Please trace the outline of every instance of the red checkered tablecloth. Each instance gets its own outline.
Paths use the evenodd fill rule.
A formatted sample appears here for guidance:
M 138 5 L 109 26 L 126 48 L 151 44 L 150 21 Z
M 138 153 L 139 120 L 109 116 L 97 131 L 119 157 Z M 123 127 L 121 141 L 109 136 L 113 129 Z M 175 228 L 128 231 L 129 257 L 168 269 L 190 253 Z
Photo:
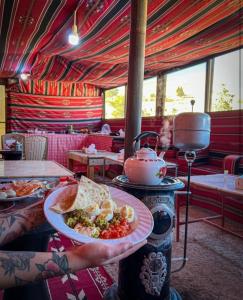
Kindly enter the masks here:
M 78 135 L 66 134 L 54 134 L 52 135 L 48 135 L 48 160 L 54 160 L 63 165 L 66 167 L 67 165 L 67 154 L 69 150 L 81 150 L 84 145 L 87 138 L 87 135 L 83 135 L 79 134 Z
M 48 154 L 47 159 L 55 161 L 67 167 L 67 154 L 69 150 L 80 150 L 84 147 L 88 147 L 91 144 L 95 144 L 97 150 L 104 150 L 111 151 L 112 143 L 112 137 L 104 135 L 72 134 L 37 134 L 48 137 Z M 34 135 L 32 134 L 25 134 L 25 136 Z

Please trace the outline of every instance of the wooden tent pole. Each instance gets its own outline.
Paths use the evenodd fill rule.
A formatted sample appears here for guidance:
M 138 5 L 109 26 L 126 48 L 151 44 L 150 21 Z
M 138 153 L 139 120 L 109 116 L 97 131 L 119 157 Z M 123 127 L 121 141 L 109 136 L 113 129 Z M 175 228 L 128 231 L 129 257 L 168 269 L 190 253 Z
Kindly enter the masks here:
M 145 44 L 146 32 L 147 10 L 147 0 L 131 0 L 131 20 L 130 37 L 129 60 L 128 80 L 127 95 L 126 115 L 125 124 L 125 159 L 133 155 L 134 154 L 133 143 L 133 138 L 141 132 L 141 119 L 142 97 L 143 88 L 144 70 L 144 60 Z

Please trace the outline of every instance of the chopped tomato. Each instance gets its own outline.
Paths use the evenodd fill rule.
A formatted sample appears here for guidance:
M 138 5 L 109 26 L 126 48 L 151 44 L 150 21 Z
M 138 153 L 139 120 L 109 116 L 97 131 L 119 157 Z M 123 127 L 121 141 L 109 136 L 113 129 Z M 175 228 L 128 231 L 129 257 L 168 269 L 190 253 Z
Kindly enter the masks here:
M 123 237 L 127 235 L 128 235 L 131 230 L 131 227 L 129 223 L 125 220 L 121 220 L 118 224 L 110 224 L 108 228 L 102 231 L 101 232 L 99 237 L 105 239 L 111 239 Z

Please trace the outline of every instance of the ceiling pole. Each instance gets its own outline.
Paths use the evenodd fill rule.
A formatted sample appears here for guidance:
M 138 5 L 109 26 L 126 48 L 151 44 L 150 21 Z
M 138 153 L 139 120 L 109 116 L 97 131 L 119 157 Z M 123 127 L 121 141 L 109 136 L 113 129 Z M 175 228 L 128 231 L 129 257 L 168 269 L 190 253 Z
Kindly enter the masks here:
M 126 115 L 125 124 L 125 159 L 133 155 L 134 154 L 133 147 L 133 138 L 141 132 L 141 119 L 142 97 L 143 88 L 144 70 L 144 60 L 145 44 L 146 32 L 147 10 L 147 0 L 131 0 L 131 20 L 130 37 L 129 60 L 128 78 L 127 95 Z

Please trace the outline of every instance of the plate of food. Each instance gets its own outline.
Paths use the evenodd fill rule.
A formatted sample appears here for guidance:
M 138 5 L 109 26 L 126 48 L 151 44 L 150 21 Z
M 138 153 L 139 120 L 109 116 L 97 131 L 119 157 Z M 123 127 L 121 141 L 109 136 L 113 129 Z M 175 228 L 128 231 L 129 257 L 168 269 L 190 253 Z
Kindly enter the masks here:
M 16 201 L 25 199 L 31 197 L 35 196 L 35 195 L 40 192 L 38 191 L 43 188 L 43 183 L 38 180 L 33 180 L 29 181 L 25 180 L 21 180 L 17 181 L 13 181 L 8 183 L 0 184 L 0 201 Z
M 140 200 L 129 194 L 121 190 L 101 184 L 98 184 L 83 176 L 82 176 L 79 184 L 63 187 L 51 193 L 44 202 L 44 212 L 48 221 L 57 231 L 74 240 L 81 243 L 98 242 L 102 242 L 110 244 L 114 244 L 126 241 L 135 244 L 147 238 L 152 231 L 154 223 L 152 215 L 150 211 Z

